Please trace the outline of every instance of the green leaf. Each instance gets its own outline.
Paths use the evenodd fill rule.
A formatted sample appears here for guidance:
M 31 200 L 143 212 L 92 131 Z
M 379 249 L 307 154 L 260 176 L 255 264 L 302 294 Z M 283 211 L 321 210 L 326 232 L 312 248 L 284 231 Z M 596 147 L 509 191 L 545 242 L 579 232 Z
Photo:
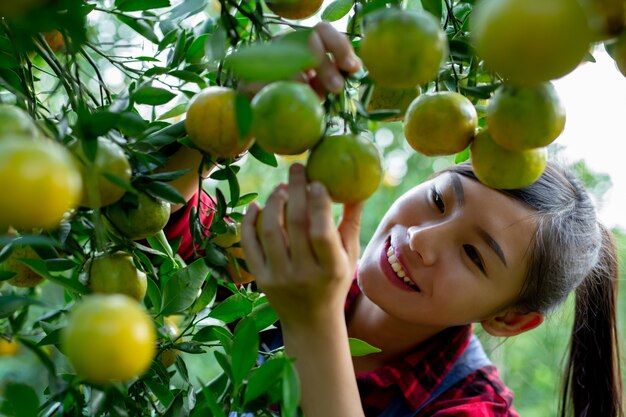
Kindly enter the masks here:
M 381 352 L 381 349 L 375 347 L 359 339 L 353 338 L 349 338 L 349 343 L 351 355 L 356 357 L 368 355 L 368 354 Z
M 45 366 L 48 371 L 50 375 L 57 375 L 55 364 L 51 359 L 48 352 L 43 350 L 42 348 L 32 341 L 23 338 L 19 338 L 19 342 L 24 346 L 35 354 L 41 363 Z
M 325 21 L 332 22 L 339 20 L 349 13 L 352 8 L 353 8 L 354 4 L 354 0 L 335 0 L 326 7 L 322 13 L 321 19 Z
M 286 361 L 283 368 L 282 387 L 283 395 L 281 405 L 282 416 L 289 417 L 298 417 L 298 407 L 300 403 L 300 385 L 297 373 L 293 365 L 290 361 Z
M 202 34 L 193 40 L 193 41 L 187 50 L 186 57 L 186 61 L 190 63 L 197 63 L 201 62 L 205 55 L 205 51 L 206 45 L 210 35 L 206 34 Z
M 36 273 L 41 276 L 57 284 L 81 294 L 87 294 L 90 290 L 85 286 L 77 281 L 58 276 L 54 276 L 50 274 L 47 268 L 45 260 L 39 259 L 34 259 L 18 258 L 19 261 L 23 263 Z
M 277 383 L 281 376 L 287 360 L 283 357 L 274 357 L 266 361 L 258 368 L 254 371 L 247 384 L 244 397 L 244 402 L 247 403 L 257 398 L 267 391 L 274 389 L 275 384 Z
M 240 93 L 237 93 L 235 101 L 236 116 L 236 120 L 239 133 L 240 137 L 247 137 L 250 131 L 252 124 L 252 119 L 253 115 L 252 108 L 248 99 L 246 96 Z
M 121 188 L 129 192 L 135 192 L 138 191 L 134 189 L 131 184 L 126 179 L 111 173 L 107 172 L 104 172 L 100 175 L 103 175 L 107 180 Z
M 244 296 L 240 294 L 234 294 L 220 303 L 209 313 L 209 317 L 223 321 L 227 323 L 230 323 L 247 315 L 252 311 L 252 302 Z
M 159 44 L 159 39 L 153 30 L 152 26 L 143 19 L 139 19 L 129 16 L 116 14 L 115 16 L 123 23 L 127 25 L 141 35 L 147 39 L 155 44 Z
M 169 0 L 116 0 L 115 5 L 118 10 L 126 12 L 137 11 L 141 11 L 154 9 L 166 7 L 170 7 L 170 3 Z
M 441 19 L 443 11 L 443 9 L 442 0 L 421 0 L 423 6 L 425 10 L 429 12 L 439 19 Z
M 259 336 L 253 318 L 245 318 L 239 322 L 235 328 L 233 340 L 233 345 L 231 353 L 232 363 L 233 384 L 239 387 L 254 365 L 257 359 L 259 348 Z
M 48 334 L 37 343 L 38 346 L 55 345 L 61 344 L 60 343 L 61 336 L 62 330 L 62 328 L 57 328 L 48 333 Z
M 155 196 L 175 204 L 185 204 L 188 202 L 186 200 L 178 190 L 172 186 L 163 182 L 155 181 L 150 182 L 143 183 L 145 189 Z
M 174 273 L 163 289 L 162 300 L 162 308 L 158 315 L 166 316 L 182 312 L 192 305 L 195 300 L 203 282 L 209 273 L 209 269 L 201 258 L 188 266 Z
M 466 149 L 460 152 L 455 155 L 455 164 L 458 164 L 467 161 L 470 157 L 470 148 L 469 145 Z
M 320 62 L 319 57 L 310 50 L 306 44 L 300 44 L 296 42 L 276 42 L 265 44 L 256 44 L 252 46 L 241 48 L 226 58 L 225 67 L 233 71 L 236 76 L 249 81 L 260 81 L 269 82 L 287 79 L 307 69 L 317 67 Z
M 460 92 L 464 95 L 469 95 L 481 99 L 488 99 L 491 97 L 491 93 L 497 89 L 500 85 L 500 83 L 492 83 L 494 84 L 489 84 L 477 86 L 467 86 L 469 87 L 459 86 Z
M 7 417 L 38 417 L 39 401 L 38 396 L 30 386 L 24 384 L 12 383 L 8 383 L 5 388 L 4 396 L 5 398 L 0 411 L 3 411 Z
M 204 386 L 202 388 L 202 394 L 204 398 L 204 402 L 202 404 L 206 405 L 210 409 L 212 417 L 226 417 L 225 412 L 221 408 L 215 395 L 208 387 Z M 206 416 L 206 413 L 201 414 Z
M 229 206 L 234 207 L 239 200 L 240 192 L 240 188 L 239 184 L 238 179 L 234 170 L 229 166 L 227 168 L 228 181 L 230 194 L 230 200 Z
M 0 318 L 5 318 L 11 315 L 16 311 L 20 310 L 27 306 L 32 305 L 45 305 L 41 301 L 31 298 L 23 296 L 10 294 L 8 295 L 0 296 Z
M 167 408 L 171 405 L 174 400 L 174 396 L 168 386 L 164 384 L 159 380 L 145 378 L 143 381 L 150 390 L 156 397 L 163 406 Z
M 159 116 L 158 120 L 167 120 L 167 119 L 179 116 L 185 113 L 187 109 L 188 105 L 188 103 L 181 103 L 172 108 L 166 112 Z
M 134 101 L 138 104 L 159 105 L 165 104 L 172 100 L 177 95 L 169 91 L 163 89 L 150 86 L 143 86 L 138 89 L 134 92 L 132 97 Z
M 230 345 L 232 342 L 232 338 L 233 336 L 227 328 L 220 326 L 205 326 L 199 330 L 193 335 L 192 340 L 199 342 L 205 342 L 220 341 L 222 345 Z
M 76 263 L 72 260 L 61 258 L 55 259 L 46 259 L 46 267 L 48 271 L 58 272 L 67 271 L 72 269 L 76 267 Z
M 191 15 L 196 14 L 204 10 L 208 3 L 208 0 L 188 0 L 181 2 L 178 6 L 171 10 L 170 17 L 172 19 L 186 18 Z
M 278 162 L 274 154 L 268 152 L 261 148 L 258 144 L 254 143 L 250 149 L 249 148 L 249 153 L 256 159 L 261 162 L 267 165 L 274 167 L 278 167 Z
M 184 70 L 175 70 L 168 73 L 168 74 L 184 81 L 189 82 L 195 83 L 201 86 L 206 85 L 206 80 L 200 76 L 193 72 Z
M 190 311 L 195 314 L 199 312 L 203 309 L 214 299 L 217 292 L 217 281 L 214 279 L 208 279 L 205 284 L 200 295 L 195 302 Z
M 234 207 L 238 207 L 246 205 L 253 201 L 258 197 L 258 193 L 247 193 L 247 194 L 240 196 L 239 199 L 234 206 Z
M 278 321 L 278 317 L 276 313 L 269 303 L 266 298 L 263 298 L 264 302 L 260 304 L 255 306 L 252 312 L 251 316 L 254 317 L 256 326 L 257 332 L 261 331 L 272 325 Z

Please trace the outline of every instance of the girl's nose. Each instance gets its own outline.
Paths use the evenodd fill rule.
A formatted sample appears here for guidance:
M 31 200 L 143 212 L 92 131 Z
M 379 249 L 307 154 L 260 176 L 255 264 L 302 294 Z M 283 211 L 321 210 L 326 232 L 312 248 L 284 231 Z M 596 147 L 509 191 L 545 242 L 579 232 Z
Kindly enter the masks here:
M 432 265 L 436 262 L 438 249 L 440 243 L 437 237 L 438 234 L 435 226 L 426 227 L 418 226 L 412 226 L 407 229 L 407 232 L 410 249 L 417 254 L 421 262 L 424 266 L 428 266 Z

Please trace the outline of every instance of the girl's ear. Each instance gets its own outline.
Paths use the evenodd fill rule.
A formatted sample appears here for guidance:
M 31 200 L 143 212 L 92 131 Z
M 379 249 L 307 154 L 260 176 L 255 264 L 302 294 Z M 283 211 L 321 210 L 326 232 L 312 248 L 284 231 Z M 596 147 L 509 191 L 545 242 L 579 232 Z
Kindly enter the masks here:
M 481 322 L 482 326 L 486 332 L 493 336 L 500 336 L 507 337 L 516 335 L 532 329 L 540 325 L 544 320 L 544 314 L 537 312 L 521 313 L 518 311 L 510 310 L 511 309 Z

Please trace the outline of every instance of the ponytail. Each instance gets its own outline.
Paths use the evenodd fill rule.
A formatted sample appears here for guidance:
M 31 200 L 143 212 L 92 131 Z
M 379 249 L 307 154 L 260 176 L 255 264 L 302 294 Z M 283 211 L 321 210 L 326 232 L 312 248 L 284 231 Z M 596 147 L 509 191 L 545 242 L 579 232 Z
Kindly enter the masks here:
M 577 417 L 623 417 L 621 377 L 619 358 L 618 336 L 616 321 L 616 300 L 618 277 L 618 271 L 615 244 L 611 234 L 605 227 L 600 226 L 603 240 L 597 264 L 576 290 L 575 317 L 565 371 L 565 376 L 559 415 L 563 417 L 570 415 Z

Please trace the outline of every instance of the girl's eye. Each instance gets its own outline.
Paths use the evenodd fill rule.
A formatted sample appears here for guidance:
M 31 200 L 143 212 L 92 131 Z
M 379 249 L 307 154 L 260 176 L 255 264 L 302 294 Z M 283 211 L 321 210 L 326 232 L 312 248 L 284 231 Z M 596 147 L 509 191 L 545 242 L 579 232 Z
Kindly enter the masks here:
M 445 212 L 445 205 L 441 195 L 436 189 L 435 187 L 432 187 L 431 192 L 431 197 L 433 202 L 440 212 L 443 213 Z
M 465 245 L 464 243 L 463 248 L 465 252 L 472 262 L 475 263 L 478 268 L 485 274 L 485 270 L 484 265 L 480 256 L 478 252 L 474 246 L 466 244 Z

